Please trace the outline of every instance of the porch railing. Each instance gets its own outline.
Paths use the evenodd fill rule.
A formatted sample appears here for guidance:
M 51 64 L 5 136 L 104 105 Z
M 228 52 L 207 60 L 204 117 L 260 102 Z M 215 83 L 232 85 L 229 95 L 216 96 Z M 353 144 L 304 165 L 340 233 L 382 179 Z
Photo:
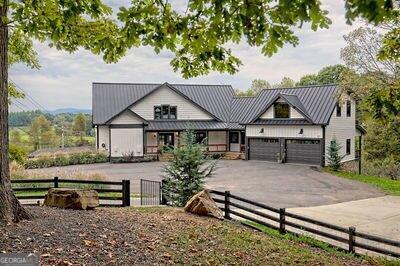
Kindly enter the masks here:
M 227 144 L 208 144 L 207 146 L 207 150 L 210 152 L 220 152 L 227 151 Z

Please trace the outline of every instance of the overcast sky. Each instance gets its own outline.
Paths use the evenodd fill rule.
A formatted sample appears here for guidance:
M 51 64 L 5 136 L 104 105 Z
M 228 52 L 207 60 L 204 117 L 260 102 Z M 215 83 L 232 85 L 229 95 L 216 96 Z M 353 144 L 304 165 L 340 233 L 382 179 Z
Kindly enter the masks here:
M 243 63 L 238 73 L 231 75 L 216 73 L 186 80 L 172 70 L 169 64 L 172 57 L 170 53 L 166 52 L 156 55 L 151 48 L 145 47 L 130 50 L 127 55 L 116 64 L 105 64 L 100 57 L 83 50 L 72 54 L 60 51 L 41 43 L 35 43 L 41 66 L 41 70 L 33 70 L 21 65 L 14 65 L 10 71 L 10 78 L 34 99 L 48 110 L 67 107 L 86 108 L 91 108 L 91 85 L 92 81 L 105 82 L 158 82 L 206 84 L 230 84 L 236 89 L 247 89 L 253 79 L 259 78 L 268 80 L 271 84 L 279 82 L 284 76 L 297 80 L 305 74 L 318 72 L 324 66 L 340 63 L 340 50 L 345 44 L 342 37 L 358 25 L 347 25 L 345 21 L 344 0 L 324 0 L 323 7 L 329 11 L 329 17 L 332 21 L 330 28 L 313 32 L 307 25 L 302 29 L 295 29 L 301 43 L 295 47 L 287 45 L 271 58 L 261 55 L 260 49 L 243 44 L 234 47 L 233 53 L 241 59 Z M 28 109 L 35 109 L 29 101 L 23 100 L 19 108 Z M 115 7 L 127 0 L 108 0 L 109 4 Z M 180 9 L 184 0 L 174 1 L 176 6 Z M 16 111 L 20 110 L 13 106 L 12 110 Z

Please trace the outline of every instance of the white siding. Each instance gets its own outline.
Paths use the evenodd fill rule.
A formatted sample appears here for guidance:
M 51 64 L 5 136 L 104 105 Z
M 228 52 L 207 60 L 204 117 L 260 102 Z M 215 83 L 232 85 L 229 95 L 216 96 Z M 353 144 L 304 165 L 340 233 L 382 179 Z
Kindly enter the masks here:
M 111 124 L 142 124 L 143 122 L 139 117 L 134 115 L 134 114 L 127 110 L 119 115 L 111 121 Z
M 326 128 L 326 142 L 325 140 L 326 147 L 325 154 L 327 157 L 328 148 L 331 142 L 335 137 L 342 147 L 340 151 L 340 155 L 345 155 L 346 151 L 346 138 L 351 140 L 350 154 L 344 157 L 343 161 L 353 160 L 355 157 L 355 142 L 356 130 L 355 125 L 356 121 L 355 118 L 355 114 L 356 110 L 355 101 L 351 99 L 351 116 L 347 118 L 346 105 L 346 100 L 351 98 L 347 96 L 347 99 L 341 103 L 341 116 L 337 118 L 336 111 L 336 106 L 330 119 L 329 124 Z
M 264 125 L 246 125 L 246 137 L 271 137 L 294 138 L 323 138 L 322 126 L 300 126 L 302 125 L 296 126 L 286 126 Z M 303 134 L 298 134 L 302 128 L 303 130 Z M 260 133 L 261 129 L 265 129 L 263 133 Z
M 120 157 L 126 154 L 134 153 L 134 156 L 143 156 L 143 128 L 111 128 L 111 157 Z
M 209 131 L 208 134 L 208 145 L 222 144 L 226 144 L 227 142 L 226 135 L 227 135 L 226 131 Z M 222 145 L 218 145 L 220 146 L 209 146 L 209 151 L 225 151 L 227 147 Z
M 261 119 L 273 119 L 274 117 L 274 106 L 272 105 L 271 107 L 267 109 L 265 113 L 260 116 Z M 296 109 L 291 106 L 290 107 L 290 118 L 297 118 L 304 119 L 304 116 L 297 111 Z M 279 99 L 275 102 L 285 102 L 281 99 Z
M 140 101 L 130 109 L 135 113 L 147 120 L 154 120 L 154 106 L 166 104 L 177 106 L 177 116 L 178 120 L 208 120 L 214 118 L 200 108 L 196 106 L 190 101 L 186 99 L 174 91 L 167 87 L 162 87 Z
M 267 109 L 267 111 L 259 118 L 264 119 L 273 119 L 274 117 L 274 112 L 273 108 L 274 109 L 272 105 L 271 107 Z
M 290 118 L 295 118 L 295 119 L 297 118 L 304 119 L 304 116 L 295 109 L 292 107 L 290 107 Z
M 98 133 L 99 141 L 98 139 L 99 146 L 99 150 L 104 151 L 108 151 L 109 149 L 109 127 L 107 126 L 98 126 Z M 104 148 L 102 144 L 104 144 L 105 147 Z

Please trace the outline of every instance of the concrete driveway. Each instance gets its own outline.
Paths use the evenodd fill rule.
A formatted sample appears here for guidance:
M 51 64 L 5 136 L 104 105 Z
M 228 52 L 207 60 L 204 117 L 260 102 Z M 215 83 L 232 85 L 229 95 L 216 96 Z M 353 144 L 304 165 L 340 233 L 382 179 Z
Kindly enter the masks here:
M 326 173 L 322 173 L 311 169 L 307 166 L 299 165 L 281 164 L 257 161 L 244 161 L 238 160 L 234 161 L 222 160 L 218 163 L 218 167 L 214 177 L 208 179 L 206 182 L 208 188 L 220 190 L 229 190 L 234 194 L 241 196 L 276 207 L 304 207 L 324 205 L 383 196 L 384 194 L 378 189 L 372 186 L 362 183 L 337 177 Z M 105 173 L 112 180 L 131 179 L 131 192 L 138 193 L 140 189 L 139 184 L 141 178 L 155 180 L 161 180 L 160 174 L 164 163 L 158 162 L 152 162 L 150 163 L 116 164 L 99 164 L 72 166 L 49 168 L 45 170 L 62 176 L 62 172 L 67 172 L 76 170 Z

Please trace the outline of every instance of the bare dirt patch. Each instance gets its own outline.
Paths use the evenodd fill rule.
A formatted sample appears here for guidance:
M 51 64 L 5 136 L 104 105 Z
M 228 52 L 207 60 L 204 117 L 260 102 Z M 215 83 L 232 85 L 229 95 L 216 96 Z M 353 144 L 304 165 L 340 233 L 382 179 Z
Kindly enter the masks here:
M 34 219 L 0 228 L 0 252 L 40 252 L 43 265 L 78 265 L 87 264 L 91 265 L 106 264 L 114 265 L 173 264 L 246 264 L 250 265 L 259 264 L 277 265 L 296 264 L 319 265 L 377 265 L 380 261 L 367 258 L 354 257 L 343 253 L 333 253 L 293 241 L 257 232 L 240 225 L 211 218 L 206 218 L 184 213 L 181 209 L 167 208 L 100 208 L 93 211 L 82 211 L 66 210 L 44 207 L 29 207 L 29 211 L 34 215 Z

